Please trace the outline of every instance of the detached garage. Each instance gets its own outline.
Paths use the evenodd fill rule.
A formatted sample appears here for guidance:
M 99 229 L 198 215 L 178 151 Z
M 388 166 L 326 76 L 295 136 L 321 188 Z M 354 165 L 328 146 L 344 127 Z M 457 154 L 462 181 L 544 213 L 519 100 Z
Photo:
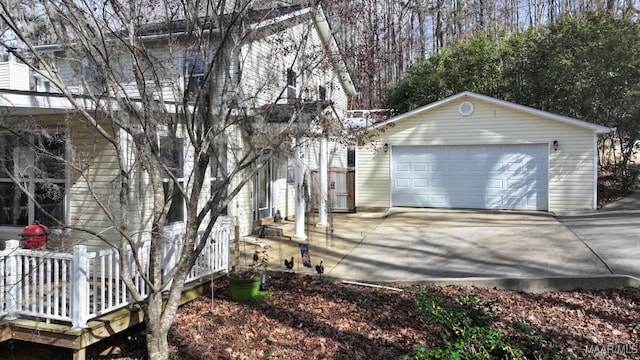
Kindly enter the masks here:
M 418 207 L 559 211 L 591 209 L 596 208 L 597 164 L 597 134 L 610 132 L 609 128 L 549 113 L 470 92 L 465 92 L 390 119 L 370 129 L 376 139 L 373 145 L 356 150 L 356 206 L 357 210 L 396 207 Z

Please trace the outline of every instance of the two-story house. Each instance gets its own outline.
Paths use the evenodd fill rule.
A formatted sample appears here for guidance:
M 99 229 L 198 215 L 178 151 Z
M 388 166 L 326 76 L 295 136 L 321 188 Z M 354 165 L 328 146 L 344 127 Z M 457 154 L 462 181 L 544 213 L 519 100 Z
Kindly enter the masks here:
M 39 74 L 33 72 L 30 89 L 2 90 L 0 105 L 3 125 L 18 126 L 26 118 L 50 129 L 55 136 L 37 139 L 51 154 L 44 158 L 22 146 L 16 133 L 0 132 L 0 153 L 7 169 L 12 169 L 12 177 L 0 175 L 0 239 L 16 238 L 24 226 L 36 221 L 52 223 L 40 213 L 45 209 L 64 224 L 87 228 L 114 243 L 119 239 L 106 210 L 115 200 L 114 183 L 120 181 L 117 162 L 124 161 L 135 167 L 136 160 L 128 149 L 134 144 L 119 129 L 103 128 L 121 142 L 119 149 L 129 153 L 119 154 L 90 128 L 81 127 L 75 119 L 83 111 L 97 113 L 96 117 L 117 115 L 118 97 L 139 98 L 152 95 L 170 113 L 178 114 L 181 106 L 198 106 L 198 90 L 211 66 L 224 67 L 225 81 L 215 82 L 219 88 L 207 93 L 213 103 L 224 102 L 224 106 L 212 106 L 213 111 L 226 111 L 232 119 L 237 114 L 254 118 L 263 127 L 277 127 L 296 121 L 306 128 L 305 136 L 290 141 L 299 148 L 296 156 L 274 158 L 257 172 L 222 212 L 237 225 L 242 236 L 253 233 L 255 221 L 273 216 L 278 210 L 283 217 L 298 215 L 300 194 L 301 171 L 314 170 L 327 171 L 325 167 L 347 168 L 347 155 L 344 145 L 330 140 L 332 136 L 341 136 L 338 131 L 312 138 L 308 136 L 310 127 L 324 134 L 318 119 L 326 118 L 337 124 L 345 117 L 348 97 L 356 94 L 355 90 L 321 7 L 296 6 L 256 9 L 230 32 L 221 33 L 215 22 L 204 19 L 198 29 L 189 28 L 187 23 L 179 20 L 169 23 L 151 23 L 139 29 L 137 35 L 153 58 L 147 59 L 152 64 L 164 63 L 161 82 L 143 87 L 151 93 L 141 93 L 134 72 L 141 67 L 116 51 L 98 58 L 83 54 L 64 44 L 53 44 L 36 47 L 40 54 L 46 54 L 66 89 L 74 94 L 73 102 L 60 93 L 64 91 Z M 175 181 L 188 183 L 196 155 L 186 136 L 168 139 L 159 130 L 157 140 L 162 152 L 174 158 L 175 171 L 164 176 L 175 176 Z M 229 128 L 228 150 L 211 162 L 205 177 L 213 187 L 218 178 L 234 166 L 245 148 L 257 139 L 246 139 L 246 132 Z M 179 235 L 186 222 L 184 204 L 177 197 L 169 210 L 166 232 Z M 195 47 L 192 38 L 210 36 L 214 45 L 216 36 L 237 36 L 233 49 L 221 55 L 218 48 Z M 67 245 L 81 243 L 93 248 L 106 247 L 105 243 L 89 233 L 58 230 Z M 149 225 L 145 209 L 139 209 L 131 221 L 143 235 Z M 117 90 L 103 85 L 114 80 L 102 69 L 108 66 L 122 69 Z M 137 180 L 138 198 L 146 196 L 144 175 Z M 176 126 L 187 132 L 188 128 L 176 114 Z M 19 179 L 24 188 L 14 186 L 14 179 Z M 72 157 L 76 168 L 65 166 Z M 28 128 L 19 133 L 32 137 Z M 142 206 L 134 201 L 131 206 Z

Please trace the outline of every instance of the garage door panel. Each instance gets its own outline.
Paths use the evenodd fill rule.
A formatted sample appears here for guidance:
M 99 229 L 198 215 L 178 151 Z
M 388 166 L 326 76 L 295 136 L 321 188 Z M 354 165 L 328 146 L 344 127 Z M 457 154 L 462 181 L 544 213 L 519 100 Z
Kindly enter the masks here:
M 465 187 L 472 189 L 482 189 L 484 186 L 484 182 L 482 179 L 470 178 L 469 179 L 465 179 Z
M 443 178 L 432 178 L 431 181 L 433 190 L 434 189 L 446 189 L 447 185 L 447 180 Z
M 465 170 L 465 164 L 467 164 L 463 161 L 454 161 L 448 163 L 448 170 L 450 171 L 457 172 L 461 172 Z
M 411 189 L 411 179 L 409 178 L 399 178 L 401 179 L 396 179 L 395 184 L 396 184 L 396 188 L 400 189 L 404 188 L 405 189 Z
M 431 171 L 435 173 L 440 172 L 446 172 L 446 171 L 448 168 L 448 166 L 446 162 L 433 162 L 432 164 Z
M 480 208 L 501 209 L 545 210 L 547 206 L 548 160 L 548 146 L 544 144 L 524 144 L 526 145 L 440 146 L 426 146 L 394 147 L 392 153 L 392 175 L 394 179 L 392 190 L 392 206 L 398 206 Z
M 414 187 L 417 188 L 426 188 L 429 186 L 429 182 L 428 179 L 417 178 L 419 179 L 414 179 Z
M 400 172 L 404 171 L 408 171 L 407 172 L 412 170 L 412 164 L 409 162 L 400 162 L 396 164 L 396 171 Z
M 489 189 L 495 189 L 500 191 L 501 193 L 503 189 L 503 187 L 504 189 L 502 180 L 496 179 L 490 179 L 486 181 L 485 180 L 486 187 Z
M 430 203 L 434 205 L 431 206 L 444 206 L 448 205 L 447 196 L 443 194 L 440 194 L 432 193 L 430 199 Z
M 424 172 L 428 171 L 428 163 L 415 163 L 413 164 L 414 168 L 413 170 L 416 172 Z
M 467 162 L 466 163 L 466 170 L 469 172 L 485 172 L 486 170 L 485 165 L 483 162 L 475 161 L 469 161 Z

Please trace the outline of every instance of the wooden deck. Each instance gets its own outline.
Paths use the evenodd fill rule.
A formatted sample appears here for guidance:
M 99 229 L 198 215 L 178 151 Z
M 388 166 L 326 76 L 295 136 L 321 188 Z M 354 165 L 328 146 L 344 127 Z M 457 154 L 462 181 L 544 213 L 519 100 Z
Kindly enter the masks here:
M 11 340 L 17 340 L 29 343 L 61 348 L 70 350 L 72 360 L 85 360 L 87 348 L 143 322 L 143 313 L 140 307 L 136 305 L 126 309 L 120 309 L 89 321 L 87 328 L 79 329 L 74 329 L 69 325 L 48 323 L 24 319 L 6 320 L 0 322 L 0 342 L 5 342 Z M 210 288 L 211 280 L 225 275 L 225 273 L 219 273 L 205 281 L 194 281 L 185 287 L 180 303 L 183 304 L 193 300 L 207 292 Z M 0 349 L 0 358 L 23 359 L 33 358 L 34 353 L 28 354 L 13 353 L 10 355 L 4 355 Z M 27 346 L 27 351 L 31 349 Z

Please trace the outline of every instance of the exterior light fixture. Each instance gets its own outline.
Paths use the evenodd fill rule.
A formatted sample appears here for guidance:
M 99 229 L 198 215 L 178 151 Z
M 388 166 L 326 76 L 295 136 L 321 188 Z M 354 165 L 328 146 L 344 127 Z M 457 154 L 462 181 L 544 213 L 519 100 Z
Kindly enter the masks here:
M 388 143 L 385 143 L 384 146 L 384 152 L 387 153 L 389 149 L 389 147 Z
M 556 151 L 558 150 L 559 146 L 559 144 L 557 140 L 554 140 L 553 143 L 553 150 Z

